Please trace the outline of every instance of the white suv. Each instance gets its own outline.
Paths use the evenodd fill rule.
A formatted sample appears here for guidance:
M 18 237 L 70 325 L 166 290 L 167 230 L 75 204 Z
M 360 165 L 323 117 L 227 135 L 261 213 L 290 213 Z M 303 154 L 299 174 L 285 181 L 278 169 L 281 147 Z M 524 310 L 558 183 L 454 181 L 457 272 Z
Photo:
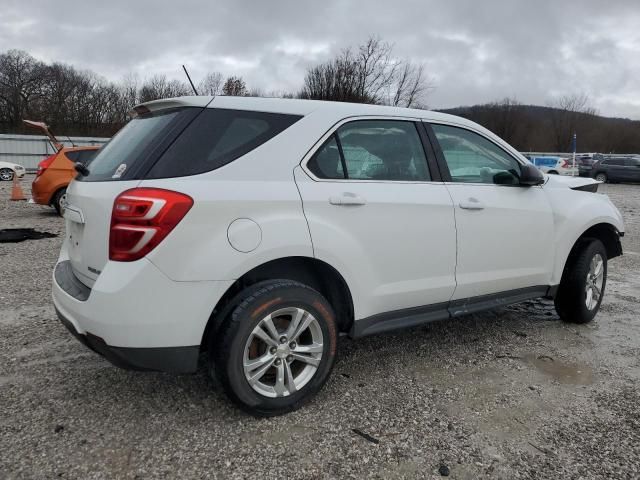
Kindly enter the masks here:
M 605 289 L 608 259 L 622 254 L 623 218 L 607 197 L 596 193 L 597 183 L 589 178 L 545 177 L 514 149 L 482 127 L 461 118 L 428 111 L 366 105 L 297 100 L 221 97 L 188 97 L 150 102 L 136 108 L 138 115 L 115 136 L 68 188 L 65 214 L 67 234 L 54 272 L 53 299 L 60 319 L 82 342 L 118 366 L 143 370 L 194 372 L 201 352 L 207 351 L 211 367 L 234 402 L 255 415 L 273 415 L 296 409 L 323 386 L 334 364 L 338 334 L 358 337 L 454 317 L 536 297 L 554 297 L 559 315 L 566 321 L 588 322 L 596 315 Z

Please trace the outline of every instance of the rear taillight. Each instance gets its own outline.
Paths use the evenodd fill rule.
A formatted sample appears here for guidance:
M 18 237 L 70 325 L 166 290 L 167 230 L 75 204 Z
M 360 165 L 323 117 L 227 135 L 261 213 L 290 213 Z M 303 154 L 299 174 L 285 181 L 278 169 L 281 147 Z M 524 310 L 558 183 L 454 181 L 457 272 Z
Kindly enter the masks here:
M 55 153 L 46 158 L 40 162 L 39 161 L 38 167 L 36 172 L 36 176 L 39 176 L 43 174 L 45 170 L 49 167 L 55 158 L 57 154 L 58 153 Z
M 193 205 L 193 199 L 185 194 L 167 190 L 152 188 L 135 188 L 124 192 L 115 199 L 112 212 L 109 245 L 109 259 L 115 261 L 133 261 L 142 258 L 154 249 L 175 227 L 183 218 Z
M 567 160 L 562 160 L 561 168 L 568 168 L 569 166 Z

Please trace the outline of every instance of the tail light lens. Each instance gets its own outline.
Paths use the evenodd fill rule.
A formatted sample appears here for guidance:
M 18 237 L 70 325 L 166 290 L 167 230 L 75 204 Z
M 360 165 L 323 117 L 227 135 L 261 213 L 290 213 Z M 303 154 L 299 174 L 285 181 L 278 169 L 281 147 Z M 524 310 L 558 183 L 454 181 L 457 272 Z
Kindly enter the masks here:
M 39 176 L 43 174 L 45 170 L 49 167 L 55 158 L 57 154 L 58 153 L 55 153 L 46 158 L 40 162 L 39 161 L 38 167 L 36 172 L 36 176 Z
M 568 164 L 567 160 L 562 160 L 561 168 L 568 168 Z
M 109 245 L 109 259 L 115 261 L 134 261 L 142 258 L 154 249 L 175 227 L 184 217 L 193 205 L 193 199 L 185 194 L 162 189 L 150 188 L 135 188 L 124 192 L 115 199 L 112 212 Z

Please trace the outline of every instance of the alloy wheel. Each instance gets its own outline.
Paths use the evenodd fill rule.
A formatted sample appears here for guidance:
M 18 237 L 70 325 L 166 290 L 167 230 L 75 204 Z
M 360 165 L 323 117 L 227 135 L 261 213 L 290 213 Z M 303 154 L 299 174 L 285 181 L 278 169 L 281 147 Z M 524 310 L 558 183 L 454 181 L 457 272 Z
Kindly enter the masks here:
M 272 398 L 289 396 L 303 388 L 314 376 L 322 359 L 324 348 L 322 330 L 318 321 L 310 312 L 298 307 L 288 307 L 276 311 L 264 317 L 252 331 L 245 345 L 243 360 L 243 368 L 246 379 L 252 389 L 261 395 Z
M 587 274 L 585 289 L 585 302 L 586 306 L 589 311 L 593 310 L 597 306 L 602 294 L 602 290 L 604 279 L 604 260 L 600 254 L 595 254 L 590 263 L 589 270 Z

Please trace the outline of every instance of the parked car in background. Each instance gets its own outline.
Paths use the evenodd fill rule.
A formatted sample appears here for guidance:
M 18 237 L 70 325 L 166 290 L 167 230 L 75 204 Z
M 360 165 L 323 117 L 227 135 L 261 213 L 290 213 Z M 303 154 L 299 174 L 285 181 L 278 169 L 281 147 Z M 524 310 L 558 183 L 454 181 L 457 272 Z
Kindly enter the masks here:
M 587 177 L 591 177 L 591 170 L 593 165 L 597 160 L 598 156 L 602 156 L 599 154 L 593 154 L 581 154 L 576 156 L 576 165 L 578 168 L 578 172 L 579 176 Z
M 553 297 L 562 320 L 586 324 L 596 316 L 605 291 L 608 259 L 622 254 L 623 220 L 607 196 L 595 194 L 599 185 L 593 179 L 545 176 L 511 146 L 475 122 L 443 113 L 383 106 L 286 99 L 220 96 L 164 99 L 137 106 L 137 116 L 100 150 L 91 165 L 69 185 L 65 210 L 66 234 L 53 275 L 53 301 L 60 320 L 80 341 L 118 366 L 141 370 L 195 372 L 202 352 L 208 352 L 209 367 L 231 399 L 253 415 L 270 416 L 297 409 L 323 388 L 336 358 L 339 333 L 355 338 L 457 317 L 538 297 Z
M 49 205 L 54 207 L 59 214 L 62 214 L 63 205 L 68 185 L 75 177 L 77 173 L 74 167 L 76 161 L 86 166 L 89 165 L 99 147 L 97 146 L 84 146 L 86 147 L 63 148 L 59 151 L 41 161 L 38 165 L 35 178 L 32 183 L 32 197 L 35 203 L 43 205 Z
M 572 165 L 572 159 L 562 157 L 550 156 L 532 156 L 534 157 L 529 157 L 530 161 L 544 173 L 550 174 L 567 175 L 574 175 L 578 174 L 577 161 L 575 169 Z
M 34 203 L 53 206 L 60 215 L 62 212 L 67 186 L 75 177 L 77 173 L 74 167 L 77 161 L 86 166 L 90 163 L 99 147 L 97 146 L 67 147 L 58 141 L 45 123 L 24 120 L 24 123 L 43 132 L 57 151 L 39 163 L 35 178 L 32 184 L 32 196 Z
M 25 175 L 26 171 L 22 165 L 4 161 L 0 161 L 0 181 L 11 181 L 14 177 L 21 178 Z
M 629 157 L 606 157 L 601 161 L 595 163 L 592 168 L 591 173 L 592 177 L 601 182 L 640 182 L 640 156 L 633 156 Z

